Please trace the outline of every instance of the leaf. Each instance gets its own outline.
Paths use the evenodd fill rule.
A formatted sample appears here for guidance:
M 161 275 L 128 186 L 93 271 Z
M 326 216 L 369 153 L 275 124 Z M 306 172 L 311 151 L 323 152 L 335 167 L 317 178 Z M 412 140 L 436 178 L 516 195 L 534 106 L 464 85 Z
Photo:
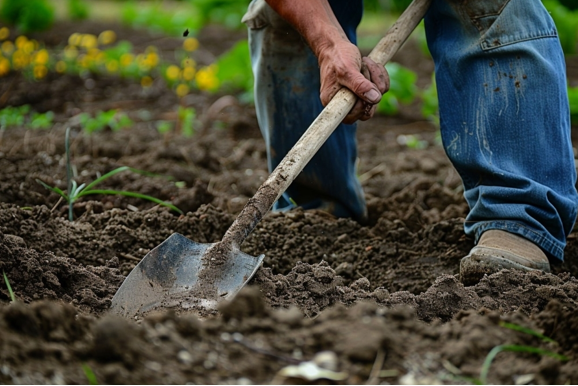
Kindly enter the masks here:
M 63 191 L 57 187 L 52 187 L 42 181 L 38 179 L 36 179 L 36 182 L 40 184 L 47 189 L 52 191 L 58 194 L 64 198 L 67 202 L 69 201 L 69 197 Z
M 82 195 L 102 194 L 105 195 L 121 195 L 131 197 L 139 198 L 151 201 L 163 206 L 167 207 L 179 213 L 180 214 L 184 214 L 181 210 L 172 204 L 161 200 L 151 196 L 134 192 L 127 191 L 109 190 L 87 190 L 89 191 L 84 191 Z

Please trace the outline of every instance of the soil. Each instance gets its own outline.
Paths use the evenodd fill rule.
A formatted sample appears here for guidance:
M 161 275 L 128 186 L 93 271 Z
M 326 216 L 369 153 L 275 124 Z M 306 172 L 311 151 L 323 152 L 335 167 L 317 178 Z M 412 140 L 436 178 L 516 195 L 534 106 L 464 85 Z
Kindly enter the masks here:
M 488 377 L 490 383 L 578 384 L 578 306 L 578 234 L 569 235 L 565 264 L 553 266 L 553 274 L 504 271 L 483 278 L 477 285 L 465 286 L 458 280 L 459 261 L 474 244 L 463 234 L 463 221 L 468 211 L 459 179 L 436 140 L 436 127 L 420 117 L 416 105 L 406 106 L 394 117 L 379 116 L 359 126 L 360 174 L 368 202 L 370 222 L 364 225 L 317 211 L 296 210 L 286 213 L 268 213 L 242 246 L 243 252 L 255 256 L 266 254 L 263 266 L 233 301 L 220 303 L 217 314 L 201 318 L 190 310 L 155 312 L 137 320 L 128 320 L 108 313 L 112 298 L 127 275 L 146 254 L 175 232 L 199 243 L 218 242 L 248 200 L 267 177 L 265 147 L 259 133 L 253 108 L 242 105 L 234 96 L 195 93 L 180 100 L 160 83 L 143 92 L 140 85 L 117 78 L 56 76 L 31 85 L 14 74 L 0 80 L 0 92 L 6 105 L 30 104 L 35 111 L 55 110 L 56 122 L 52 129 L 38 132 L 15 127 L 5 131 L 0 142 L 0 267 L 10 282 L 18 301 L 11 302 L 7 287 L 0 288 L 0 383 L 88 383 L 87 372 L 93 371 L 99 383 L 193 383 L 214 384 L 289 383 L 450 383 L 469 383 L 479 377 L 485 357 L 498 345 L 529 346 L 565 355 L 567 360 L 524 352 L 502 352 L 492 364 Z M 101 187 L 145 193 L 176 204 L 184 215 L 141 199 L 118 196 L 89 196 L 74 205 L 75 221 L 68 221 L 66 205 L 36 182 L 36 178 L 66 190 L 64 131 L 72 126 L 71 152 L 78 183 L 86 183 L 123 164 L 157 174 L 151 177 L 125 172 L 105 181 Z M 98 33 L 109 28 L 141 50 L 153 43 L 170 52 L 180 40 L 102 23 L 61 23 L 41 37 L 51 45 L 60 45 L 73 31 Z M 136 122 L 133 128 L 117 132 L 103 131 L 89 136 L 78 131 L 78 113 L 119 108 Z M 153 126 L 156 120 L 175 120 L 178 104 L 196 108 L 198 133 L 190 139 L 176 134 L 160 135 Z M 200 33 L 199 63 L 227 49 L 244 34 L 210 26 Z M 432 64 L 411 41 L 394 59 L 416 71 L 422 84 L 431 80 Z M 410 149 L 396 142 L 401 135 L 416 134 L 429 145 L 424 149 Z M 578 57 L 567 59 L 569 83 L 578 83 Z M 511 325 L 520 326 L 552 338 L 548 341 Z M 324 370 L 322 379 L 304 377 Z

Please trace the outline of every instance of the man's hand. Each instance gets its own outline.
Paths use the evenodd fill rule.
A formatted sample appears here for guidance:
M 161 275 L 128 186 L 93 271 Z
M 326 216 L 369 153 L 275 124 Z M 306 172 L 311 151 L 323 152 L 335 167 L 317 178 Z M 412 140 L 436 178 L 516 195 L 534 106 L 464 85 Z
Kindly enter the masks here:
M 381 100 L 382 94 L 388 91 L 390 83 L 388 74 L 384 67 L 367 57 L 362 58 L 358 48 L 347 40 L 318 50 L 318 54 L 321 76 L 321 84 L 320 97 L 324 107 L 333 98 L 340 88 L 345 87 L 355 93 L 359 98 L 353 108 L 345 118 L 343 123 L 352 123 L 358 120 L 365 121 L 372 117 L 375 111 L 377 103 Z

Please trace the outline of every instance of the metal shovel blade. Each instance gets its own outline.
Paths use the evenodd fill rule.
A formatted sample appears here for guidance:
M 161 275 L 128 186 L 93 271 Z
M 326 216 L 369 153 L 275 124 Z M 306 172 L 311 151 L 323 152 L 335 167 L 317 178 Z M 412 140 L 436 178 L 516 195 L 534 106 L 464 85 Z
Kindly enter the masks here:
M 112 299 L 111 312 L 129 318 L 160 308 L 168 308 L 178 306 L 186 308 L 192 308 L 201 307 L 205 310 L 215 310 L 218 302 L 225 299 L 231 299 L 254 275 L 262 263 L 264 255 L 254 257 L 239 251 L 230 256 L 223 265 L 220 276 L 214 282 L 216 297 L 208 299 L 191 298 L 187 296 L 196 288 L 202 266 L 204 252 L 213 244 L 196 243 L 180 234 L 174 233 L 161 244 L 149 252 L 129 274 Z

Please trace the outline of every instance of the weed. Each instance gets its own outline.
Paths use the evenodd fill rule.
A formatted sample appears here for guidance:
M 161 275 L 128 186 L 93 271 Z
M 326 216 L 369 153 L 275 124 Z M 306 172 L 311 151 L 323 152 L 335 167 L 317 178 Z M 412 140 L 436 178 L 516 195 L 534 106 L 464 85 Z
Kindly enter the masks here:
M 499 353 L 504 351 L 528 353 L 549 356 L 559 360 L 564 361 L 569 360 L 566 356 L 552 352 L 552 351 L 530 346 L 516 345 L 500 345 L 493 348 L 486 357 L 482 366 L 479 379 L 481 384 L 487 384 L 487 377 L 492 363 L 495 358 Z
M 5 272 L 3 270 L 3 274 L 5 282 L 5 283 L 9 292 L 10 297 L 12 302 L 15 302 L 16 299 L 13 291 L 7 276 Z
M 88 113 L 83 113 L 79 116 L 81 128 L 89 134 L 96 131 L 101 131 L 108 127 L 114 131 L 118 131 L 124 128 L 132 127 L 133 122 L 125 113 L 119 112 L 116 110 L 109 110 L 107 111 L 99 111 L 92 119 Z
M 69 134 L 70 128 L 66 130 L 65 146 L 67 165 L 67 193 L 64 193 L 60 188 L 51 186 L 38 179 L 35 180 L 47 189 L 58 194 L 65 199 L 69 207 L 69 220 L 73 222 L 73 206 L 76 201 L 83 196 L 100 194 L 105 195 L 120 195 L 144 199 L 169 208 L 181 214 L 183 212 L 175 206 L 151 196 L 129 191 L 124 191 L 105 189 L 92 189 L 97 185 L 111 177 L 119 173 L 126 171 L 131 171 L 139 174 L 150 175 L 152 174 L 143 171 L 125 166 L 117 168 L 109 172 L 97 179 L 87 185 L 85 183 L 78 186 L 76 181 L 72 177 L 69 147 Z
M 83 371 L 88 381 L 89 386 L 90 385 L 98 385 L 98 381 L 95 374 L 89 365 L 83 362 L 82 367 Z
M 178 116 L 179 122 L 182 134 L 186 137 L 192 137 L 194 133 L 194 124 L 196 116 L 196 112 L 194 108 L 186 108 L 179 105 Z

